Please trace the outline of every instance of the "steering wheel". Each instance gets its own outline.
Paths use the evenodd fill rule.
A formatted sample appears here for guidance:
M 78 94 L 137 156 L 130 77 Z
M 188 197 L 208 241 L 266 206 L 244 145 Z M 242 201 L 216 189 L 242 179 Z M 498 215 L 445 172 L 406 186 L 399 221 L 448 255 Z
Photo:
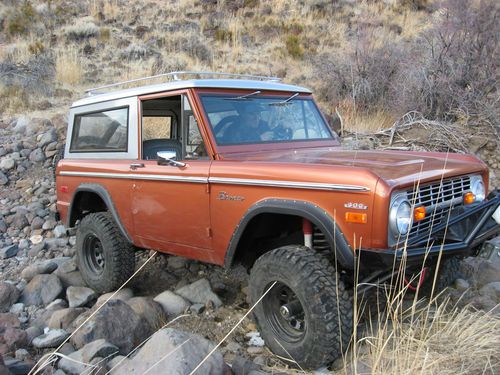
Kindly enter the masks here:
M 231 115 L 233 116 L 228 116 L 224 118 L 220 121 L 217 124 L 214 128 L 214 133 L 216 137 L 216 138 L 221 134 L 219 134 L 228 124 L 233 123 L 240 117 L 236 115 Z

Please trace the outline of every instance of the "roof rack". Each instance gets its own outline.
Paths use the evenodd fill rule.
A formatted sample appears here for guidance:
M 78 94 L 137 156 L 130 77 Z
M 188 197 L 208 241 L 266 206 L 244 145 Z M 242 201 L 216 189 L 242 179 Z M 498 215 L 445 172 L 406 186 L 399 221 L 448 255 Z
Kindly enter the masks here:
M 116 83 L 105 85 L 98 87 L 85 90 L 85 93 L 90 96 L 103 89 L 115 87 L 146 80 L 150 80 L 165 77 L 170 77 L 177 81 L 180 80 L 179 76 L 193 75 L 194 76 L 215 76 L 233 78 L 247 79 L 265 81 L 279 82 L 281 79 L 277 77 L 246 74 L 225 73 L 221 72 L 214 72 L 192 71 L 175 71 L 167 73 L 144 77 Z

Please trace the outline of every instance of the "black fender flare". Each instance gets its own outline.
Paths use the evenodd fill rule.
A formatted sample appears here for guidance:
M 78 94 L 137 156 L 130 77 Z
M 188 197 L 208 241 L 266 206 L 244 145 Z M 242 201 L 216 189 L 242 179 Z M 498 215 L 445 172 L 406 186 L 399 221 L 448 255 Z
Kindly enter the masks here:
M 355 255 L 335 221 L 327 212 L 320 207 L 310 202 L 297 200 L 273 199 L 266 199 L 258 202 L 249 208 L 235 229 L 232 236 L 226 252 L 224 265 L 228 270 L 232 265 L 238 244 L 249 222 L 258 215 L 264 213 L 270 213 L 285 214 L 303 217 L 309 220 L 323 232 L 334 252 L 334 256 L 343 268 L 351 270 L 355 268 Z
M 105 187 L 99 184 L 91 183 L 84 183 L 79 185 L 73 194 L 69 208 L 67 219 L 66 227 L 71 228 L 75 224 L 76 220 L 75 215 L 75 211 L 73 206 L 77 197 L 79 193 L 84 192 L 89 192 L 94 193 L 100 197 L 103 201 L 107 207 L 122 234 L 130 244 L 132 242 L 131 238 L 123 225 L 114 205 L 111 196 Z

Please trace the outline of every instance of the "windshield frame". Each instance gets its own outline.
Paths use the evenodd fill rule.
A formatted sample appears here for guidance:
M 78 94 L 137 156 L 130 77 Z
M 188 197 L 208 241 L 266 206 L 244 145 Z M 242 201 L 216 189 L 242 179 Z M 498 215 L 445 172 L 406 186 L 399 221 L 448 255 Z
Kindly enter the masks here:
M 196 90 L 197 101 L 202 115 L 211 139 L 212 144 L 217 148 L 217 153 L 236 153 L 266 150 L 274 150 L 293 149 L 319 147 L 336 147 L 340 146 L 339 136 L 333 130 L 310 93 L 301 93 L 293 100 L 306 100 L 311 102 L 316 109 L 328 132 L 331 137 L 327 138 L 306 139 L 261 141 L 256 143 L 220 144 L 216 140 L 212 124 L 209 118 L 202 101 L 202 96 L 220 96 L 221 98 L 233 96 L 241 96 L 255 91 L 250 88 L 248 89 L 235 90 L 219 89 Z M 263 91 L 257 96 L 260 98 L 284 100 L 296 93 L 289 91 Z

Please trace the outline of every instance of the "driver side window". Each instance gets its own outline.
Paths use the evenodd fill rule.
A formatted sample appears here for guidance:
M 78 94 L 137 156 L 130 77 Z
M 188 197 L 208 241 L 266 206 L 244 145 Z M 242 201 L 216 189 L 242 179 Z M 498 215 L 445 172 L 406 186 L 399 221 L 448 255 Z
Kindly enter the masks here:
M 158 160 L 157 154 L 164 151 L 175 152 L 176 155 L 175 160 L 208 158 L 200 131 L 187 97 L 184 95 L 174 95 L 176 96 L 165 97 L 146 100 L 142 101 L 142 126 L 141 130 L 142 142 L 142 160 Z

